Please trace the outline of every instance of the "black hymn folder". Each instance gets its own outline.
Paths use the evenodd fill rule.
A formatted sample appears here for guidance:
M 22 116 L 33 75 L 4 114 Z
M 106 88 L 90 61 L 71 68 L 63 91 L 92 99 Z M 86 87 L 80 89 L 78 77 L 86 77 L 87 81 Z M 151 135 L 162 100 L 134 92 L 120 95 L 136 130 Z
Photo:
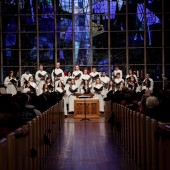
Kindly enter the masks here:
M 12 79 L 9 81 L 13 84 L 16 84 L 18 82 L 16 80 Z

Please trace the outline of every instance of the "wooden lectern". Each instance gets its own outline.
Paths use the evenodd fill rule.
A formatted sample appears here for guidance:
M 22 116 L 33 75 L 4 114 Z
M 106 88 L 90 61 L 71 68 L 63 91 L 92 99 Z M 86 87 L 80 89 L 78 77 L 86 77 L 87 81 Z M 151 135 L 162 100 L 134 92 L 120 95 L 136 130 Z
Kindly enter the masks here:
M 95 98 L 85 98 L 87 99 L 81 98 L 76 98 L 74 101 L 74 118 L 83 119 L 85 116 L 85 112 L 86 114 L 86 118 L 90 118 L 88 119 L 94 118 L 98 118 L 100 117 L 99 112 L 99 100 Z M 83 96 L 85 96 L 84 93 Z

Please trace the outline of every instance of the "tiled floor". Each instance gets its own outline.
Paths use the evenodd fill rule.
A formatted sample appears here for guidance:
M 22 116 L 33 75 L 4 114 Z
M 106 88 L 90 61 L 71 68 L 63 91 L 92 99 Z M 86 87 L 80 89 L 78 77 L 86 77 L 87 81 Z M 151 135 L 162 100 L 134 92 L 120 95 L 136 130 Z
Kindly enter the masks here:
M 52 150 L 48 158 L 48 160 L 44 170 L 139 170 L 119 145 L 116 140 L 113 136 L 111 131 L 109 127 L 105 122 L 103 116 L 99 119 L 95 120 L 91 119 L 91 121 L 85 121 L 75 120 L 71 117 L 65 119 L 64 126 L 63 130 L 62 130 L 53 146 L 52 145 Z

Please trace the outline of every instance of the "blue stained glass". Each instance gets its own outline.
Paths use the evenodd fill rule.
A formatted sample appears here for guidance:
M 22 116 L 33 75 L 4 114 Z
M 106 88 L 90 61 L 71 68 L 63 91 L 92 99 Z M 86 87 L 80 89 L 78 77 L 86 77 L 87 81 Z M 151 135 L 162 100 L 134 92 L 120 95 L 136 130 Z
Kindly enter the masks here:
M 152 42 L 151 43 L 152 39 L 152 35 L 150 30 L 150 26 L 157 23 L 158 24 L 160 24 L 160 19 L 151 11 L 147 8 L 146 9 L 146 20 L 148 32 L 149 44 L 150 46 Z M 139 30 L 143 27 L 144 23 L 144 3 L 140 3 L 138 4 L 137 5 L 137 17 L 139 21 L 140 21 L 142 25 L 140 26 L 143 26 L 138 28 Z

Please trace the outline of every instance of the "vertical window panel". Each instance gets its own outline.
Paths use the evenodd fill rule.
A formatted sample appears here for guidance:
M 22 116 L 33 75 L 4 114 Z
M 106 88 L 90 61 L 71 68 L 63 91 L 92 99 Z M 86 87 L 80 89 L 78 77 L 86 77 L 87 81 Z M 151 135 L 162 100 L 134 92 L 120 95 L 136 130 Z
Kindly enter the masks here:
M 101 65 L 108 65 L 109 64 L 108 55 L 108 49 L 94 49 L 93 52 L 93 64 L 98 66 Z
M 18 50 L 14 50 L 10 48 L 5 48 L 7 49 L 3 50 L 3 66 L 18 66 L 19 64 L 19 59 Z
M 132 64 L 144 64 L 144 48 L 131 48 L 133 49 L 129 49 L 129 63 Z
M 24 66 L 37 66 L 37 49 L 35 48 L 33 48 L 29 50 L 21 50 L 21 65 Z

